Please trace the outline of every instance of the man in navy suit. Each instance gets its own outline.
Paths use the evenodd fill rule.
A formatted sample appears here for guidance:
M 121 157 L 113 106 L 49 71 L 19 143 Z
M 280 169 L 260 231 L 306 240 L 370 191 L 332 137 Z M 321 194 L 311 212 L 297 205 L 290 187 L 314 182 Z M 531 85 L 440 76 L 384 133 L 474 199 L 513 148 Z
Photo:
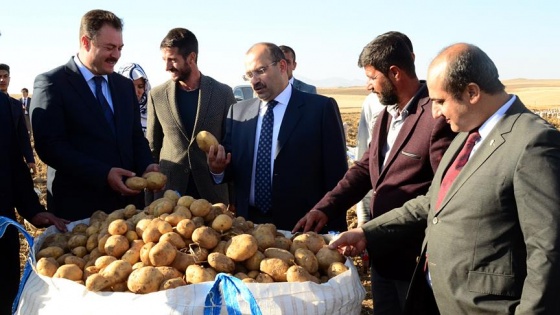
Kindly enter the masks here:
M 334 99 L 302 92 L 294 88 L 288 83 L 287 64 L 284 55 L 278 46 L 270 43 L 257 43 L 247 51 L 245 64 L 246 70 L 245 78 L 249 81 L 258 97 L 234 104 L 230 107 L 226 124 L 226 132 L 222 145 L 210 149 L 208 160 L 210 168 L 216 182 L 233 180 L 235 189 L 235 202 L 237 214 L 257 223 L 273 223 L 280 229 L 291 230 L 297 221 L 302 216 L 328 191 L 334 187 L 347 170 L 345 138 L 338 106 Z M 272 129 L 269 134 L 268 166 L 263 168 L 256 167 L 261 156 L 257 157 L 264 124 L 263 121 L 272 100 L 276 103 L 273 108 Z M 270 207 L 266 209 L 259 204 L 257 186 L 263 177 L 268 179 L 265 183 L 268 187 Z M 345 214 L 331 220 L 327 228 L 331 230 L 347 230 Z M 261 154 L 264 159 L 267 154 Z
M 67 64 L 40 75 L 35 79 L 31 117 L 35 140 L 36 150 L 40 158 L 49 165 L 49 185 L 52 196 L 48 201 L 48 210 L 68 219 L 75 220 L 88 217 L 96 210 L 110 212 L 132 203 L 143 208 L 143 196 L 137 191 L 127 188 L 122 179 L 135 175 L 140 176 L 145 172 L 159 170 L 158 165 L 154 163 L 141 127 L 138 102 L 132 82 L 128 79 L 114 72 L 114 67 L 120 57 L 123 44 L 121 19 L 110 12 L 102 10 L 91 10 L 82 17 L 80 31 L 80 48 L 78 54 L 72 57 Z

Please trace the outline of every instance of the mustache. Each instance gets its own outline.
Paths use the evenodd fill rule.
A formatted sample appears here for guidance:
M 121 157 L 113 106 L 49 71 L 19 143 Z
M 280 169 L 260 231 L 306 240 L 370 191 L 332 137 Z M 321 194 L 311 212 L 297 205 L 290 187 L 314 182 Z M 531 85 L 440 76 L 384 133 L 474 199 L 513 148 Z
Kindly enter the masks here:
M 259 82 L 253 85 L 253 89 L 259 89 L 264 88 L 267 86 L 265 85 L 261 82 Z
M 112 57 L 106 59 L 107 62 L 112 62 L 117 63 L 118 61 L 118 59 L 116 58 L 110 58 Z

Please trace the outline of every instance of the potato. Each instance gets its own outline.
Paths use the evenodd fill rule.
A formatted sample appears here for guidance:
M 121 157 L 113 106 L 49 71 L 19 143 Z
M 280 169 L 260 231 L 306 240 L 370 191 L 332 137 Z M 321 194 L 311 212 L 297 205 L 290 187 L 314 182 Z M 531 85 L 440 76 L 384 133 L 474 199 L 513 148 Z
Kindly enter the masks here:
M 97 292 L 102 291 L 111 285 L 111 284 L 110 280 L 100 274 L 96 273 L 86 278 L 85 283 L 86 288 L 90 291 Z
M 151 250 L 156 244 L 155 242 L 148 242 L 143 245 L 140 251 L 140 259 L 142 263 L 146 266 L 152 266 L 152 265 L 149 258 L 149 253 Z
M 104 222 L 108 216 L 108 214 L 101 210 L 96 210 L 90 217 L 90 226 L 96 223 L 97 222 Z
M 275 240 L 273 247 L 282 249 L 287 250 L 288 250 L 289 252 L 292 241 L 284 236 L 277 236 L 276 235 Z
M 229 215 L 225 214 L 220 214 L 212 221 L 211 225 L 213 229 L 217 231 L 222 232 L 229 230 L 232 226 L 233 222 L 233 220 Z
M 138 221 L 136 225 L 135 230 L 138 236 L 142 236 L 143 234 L 143 233 L 150 224 L 152 221 L 152 219 L 148 218 L 143 218 Z
M 345 257 L 336 250 L 332 249 L 330 249 L 326 246 L 322 248 L 316 253 L 316 255 L 320 270 L 321 270 L 325 273 L 326 273 L 330 265 L 334 262 L 343 262 L 345 261 Z
M 212 206 L 211 207 L 209 213 L 205 216 L 203 218 L 205 222 L 208 226 L 210 226 L 212 221 L 219 215 L 223 213 L 220 208 L 219 208 Z
M 227 247 L 227 241 L 221 240 L 218 244 L 212 251 L 213 252 L 217 252 L 221 253 L 225 255 Z
M 183 274 L 178 270 L 177 269 L 170 266 L 158 266 L 160 267 L 156 267 L 162 274 L 164 276 L 163 281 L 183 276 Z
M 176 249 L 181 249 L 186 247 L 186 243 L 183 239 L 178 233 L 174 232 L 169 232 L 164 234 L 160 237 L 159 242 L 168 242 L 172 244 Z
M 205 268 L 199 265 L 194 264 L 187 267 L 185 274 L 185 276 L 187 283 L 192 284 L 200 283 L 210 281 L 214 281 L 217 274 L 213 268 Z
M 274 279 L 272 277 L 265 273 L 260 272 L 255 278 L 256 282 L 259 283 L 273 283 L 274 281 Z
M 191 237 L 193 241 L 197 243 L 202 247 L 208 249 L 213 249 L 217 245 L 220 240 L 220 236 L 217 231 L 209 227 L 205 226 L 202 226 L 194 230 Z
M 125 280 L 124 282 L 120 282 L 112 285 L 110 288 L 112 292 L 129 292 L 128 288 L 127 287 L 127 283 Z
M 195 199 L 191 196 L 185 195 L 187 196 L 181 196 L 177 201 L 177 206 L 182 206 L 188 208 L 189 208 L 192 203 Z
M 334 262 L 328 267 L 327 272 L 327 274 L 329 278 L 332 278 L 342 273 L 343 273 L 349 269 L 344 263 L 340 262 Z
M 150 212 L 155 216 L 159 216 L 163 214 L 167 214 L 172 213 L 174 206 L 174 202 L 171 200 L 167 198 L 160 198 L 158 202 L 153 206 L 153 210 Z
M 130 177 L 125 180 L 125 185 L 129 188 L 133 190 L 140 191 L 144 189 L 148 186 L 148 182 L 147 179 L 141 177 L 133 176 L 134 177 Z
M 83 223 L 80 223 L 75 225 L 71 232 L 73 234 L 86 234 L 86 231 L 89 226 L 87 224 Z
M 134 204 L 128 204 L 124 209 L 123 214 L 126 220 L 131 218 L 139 212 Z
M 294 256 L 296 264 L 304 268 L 311 274 L 317 272 L 318 268 L 318 261 L 314 253 L 311 251 L 307 249 L 303 248 L 299 248 L 295 250 Z
M 122 235 L 111 235 L 107 240 L 104 247 L 106 254 L 119 258 L 129 249 L 129 243 L 126 237 Z
M 128 225 L 127 225 L 125 220 L 121 219 L 118 219 L 111 222 L 108 227 L 108 233 L 112 235 L 124 235 L 128 230 Z
M 71 256 L 67 256 L 64 260 L 64 264 L 73 264 L 77 266 L 81 269 L 83 270 L 85 266 L 86 262 L 85 260 L 79 257 L 70 255 Z
M 130 243 L 130 248 L 122 255 L 121 260 L 128 262 L 132 265 L 133 265 L 140 260 L 140 252 L 143 246 L 144 246 L 144 242 L 141 240 L 135 240 Z
M 203 224 L 205 223 L 203 218 L 201 217 L 194 216 L 194 217 L 191 218 L 191 219 L 197 228 L 205 225 Z
M 241 280 L 248 278 L 249 278 L 248 275 L 242 272 L 237 272 L 239 273 L 235 273 L 234 276 L 235 277 Z
M 269 275 L 277 282 L 287 282 L 287 275 L 286 273 L 289 267 L 288 263 L 278 258 L 266 258 L 261 261 L 260 266 L 260 271 L 261 271 Z
M 149 258 L 151 265 L 158 267 L 159 266 L 167 266 L 171 264 L 174 260 L 177 252 L 177 249 L 169 242 L 159 242 L 152 247 L 149 252 Z
M 99 270 L 101 270 L 107 266 L 111 263 L 117 260 L 115 257 L 111 256 L 100 256 L 102 257 L 98 257 L 95 261 L 95 267 Z
M 262 252 L 258 251 L 256 251 L 254 255 L 243 261 L 244 266 L 250 271 L 260 270 L 260 262 L 267 257 Z
M 166 280 L 163 281 L 159 288 L 159 290 L 164 290 L 176 288 L 178 287 L 187 285 L 186 281 L 181 277 L 176 277 L 178 278 L 174 278 Z
M 53 277 L 59 266 L 58 262 L 52 257 L 42 257 L 37 261 L 36 266 L 36 267 L 38 274 L 49 277 Z
M 112 262 L 108 265 L 102 270 L 101 269 L 100 274 L 109 280 L 111 285 L 122 282 L 127 280 L 128 277 L 132 271 L 132 265 L 128 262 L 121 260 L 117 260 Z
M 64 260 L 65 262 L 66 257 L 73 256 L 73 254 L 71 253 L 66 253 L 62 255 L 57 258 L 56 259 L 57 262 L 59 266 L 62 265 L 64 265 L 65 264 Z
M 192 234 L 196 228 L 196 227 L 195 223 L 191 220 L 189 219 L 185 219 L 178 222 L 176 226 L 176 232 L 184 238 L 189 240 L 192 236 Z
M 150 190 L 154 190 L 158 191 L 164 188 L 165 185 L 167 181 L 167 176 L 162 173 L 158 172 L 149 172 L 141 176 L 147 180 L 147 184 L 146 188 Z
M 105 223 L 107 223 L 107 224 L 115 220 L 120 219 L 124 219 L 124 209 L 118 209 L 108 214 L 107 218 L 105 219 Z
M 68 264 L 70 265 L 63 265 L 59 267 L 53 276 L 53 278 L 63 278 L 75 281 L 80 281 L 82 280 L 83 272 L 78 266 L 73 264 Z
M 271 233 L 268 229 L 262 229 L 258 228 L 262 225 L 259 225 L 253 232 L 252 234 L 255 238 L 257 240 L 258 248 L 260 251 L 264 251 L 268 248 L 273 246 L 275 242 L 275 233 Z
M 211 203 L 204 199 L 197 199 L 192 202 L 192 203 L 189 208 L 189 209 L 193 215 L 193 216 L 202 217 L 206 216 L 210 211 L 212 206 Z
M 75 256 L 80 257 L 84 257 L 88 252 L 87 248 L 84 246 L 79 246 L 71 250 L 71 253 Z
M 184 213 L 178 212 L 172 212 L 172 213 L 165 217 L 164 221 L 168 222 L 172 227 L 176 227 L 178 223 L 182 220 L 190 218 Z
M 205 131 L 204 130 L 199 132 L 196 136 L 196 142 L 199 148 L 203 151 L 207 153 L 209 152 L 210 148 L 212 145 L 216 146 L 216 150 L 219 143 L 215 136 L 210 133 L 211 132 Z
M 163 197 L 168 199 L 172 201 L 173 206 L 174 208 L 177 204 L 178 199 L 181 197 L 178 192 L 174 190 L 169 189 L 164 192 Z
M 265 257 L 268 258 L 277 258 L 281 259 L 286 262 L 290 265 L 293 265 L 295 260 L 294 255 L 291 253 L 289 251 L 277 248 L 274 248 L 270 247 L 272 248 L 267 248 L 264 252 Z
M 294 242 L 299 241 L 303 241 L 308 249 L 312 251 L 315 255 L 318 251 L 326 245 L 326 242 L 324 238 L 320 235 L 315 232 L 310 231 L 305 233 L 304 233 L 297 236 L 293 239 Z
M 254 255 L 258 251 L 258 246 L 257 241 L 255 237 L 249 234 L 243 234 L 232 237 L 229 242 L 228 240 L 229 245 L 227 247 L 226 252 L 226 256 L 236 261 L 243 261 Z
M 128 288 L 131 292 L 139 294 L 144 294 L 154 292 L 158 290 L 160 286 L 163 281 L 163 275 L 157 268 L 150 266 L 145 266 L 132 271 L 128 278 L 127 285 Z
M 90 252 L 94 249 L 98 247 L 98 235 L 99 234 L 95 233 L 91 235 L 90 235 L 87 240 L 86 243 L 86 249 Z
M 170 266 L 184 273 L 189 265 L 195 264 L 195 258 L 192 254 L 188 254 L 180 251 L 177 251 L 176 255 L 174 260 Z
M 55 259 L 64 254 L 64 252 L 63 248 L 56 246 L 50 246 L 40 250 L 36 255 L 36 259 L 40 259 L 43 257 L 51 257 Z
M 225 255 L 220 253 L 210 253 L 208 256 L 208 264 L 212 267 L 218 272 L 228 273 L 232 273 L 235 269 L 235 265 L 234 261 Z
M 320 284 L 319 279 L 311 275 L 306 269 L 302 267 L 297 265 L 292 265 L 294 266 L 289 267 L 286 273 L 286 276 L 287 282 L 303 282 L 310 281 Z
M 197 264 L 198 263 L 204 262 L 206 261 L 209 254 L 209 250 L 202 247 L 201 247 L 196 244 L 191 244 L 189 247 L 189 252 L 194 258 Z

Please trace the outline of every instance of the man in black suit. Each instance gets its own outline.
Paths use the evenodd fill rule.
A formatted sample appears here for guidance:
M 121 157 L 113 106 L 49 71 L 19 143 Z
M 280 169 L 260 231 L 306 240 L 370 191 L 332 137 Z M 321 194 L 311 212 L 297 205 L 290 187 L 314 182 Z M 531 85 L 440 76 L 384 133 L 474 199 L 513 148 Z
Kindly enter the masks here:
M 82 17 L 80 31 L 80 48 L 78 54 L 72 57 L 67 64 L 40 75 L 35 79 L 31 117 L 37 153 L 55 175 L 48 178 L 52 196 L 48 202 L 49 210 L 68 219 L 76 220 L 88 217 L 96 210 L 110 212 L 132 203 L 143 208 L 143 196 L 137 191 L 127 188 L 122 179 L 135 175 L 140 176 L 145 172 L 159 170 L 158 165 L 153 163 L 147 141 L 142 132 L 138 102 L 132 82 L 128 79 L 114 72 L 114 67 L 120 57 L 123 44 L 121 19 L 112 13 L 104 10 L 91 10 Z
M 30 137 L 24 117 L 24 112 L 22 109 L 22 103 L 8 94 L 8 90 L 10 82 L 10 67 L 6 64 L 0 64 L 0 92 L 8 95 L 11 106 L 15 107 L 17 109 L 12 111 L 12 115 L 19 141 L 22 154 L 28 166 L 32 173 L 36 174 L 36 165 L 32 147 L 30 141 Z
M 237 214 L 257 223 L 273 223 L 280 229 L 291 230 L 299 218 L 307 212 L 328 191 L 333 188 L 347 170 L 346 150 L 345 139 L 339 110 L 335 99 L 302 92 L 294 88 L 288 83 L 287 64 L 284 55 L 278 46 L 270 43 L 257 43 L 247 51 L 245 64 L 246 70 L 245 79 L 250 82 L 258 98 L 244 101 L 234 104 L 230 107 L 226 124 L 226 133 L 222 145 L 210 149 L 208 162 L 216 182 L 233 180 L 235 189 L 235 203 Z M 328 223 L 327 230 L 346 230 L 347 226 L 344 214 Z
M 13 208 L 17 208 L 18 213 L 34 225 L 38 227 L 53 224 L 61 231 L 66 231 L 65 225 L 67 221 L 58 218 L 51 213 L 45 211 L 44 207 L 39 203 L 39 199 L 33 188 L 32 180 L 28 170 L 23 160 L 19 136 L 13 118 L 15 110 L 21 112 L 21 107 L 11 106 L 10 100 L 4 93 L 0 93 L 0 172 L 2 176 L 0 183 L 0 215 L 16 221 L 16 214 Z M 0 296 L 0 314 L 11 314 L 11 307 L 18 290 L 20 277 L 20 263 L 19 256 L 20 248 L 18 231 L 12 227 L 8 227 L 4 234 L 0 238 L 0 252 L 2 252 L 2 259 L 0 259 L 0 282 L 2 286 L 2 292 Z
M 30 120 L 29 114 L 31 101 L 31 97 L 28 96 L 28 89 L 26 88 L 21 89 L 22 96 L 20 99 L 25 116 L 25 121 L 28 131 L 30 134 L 32 130 Z

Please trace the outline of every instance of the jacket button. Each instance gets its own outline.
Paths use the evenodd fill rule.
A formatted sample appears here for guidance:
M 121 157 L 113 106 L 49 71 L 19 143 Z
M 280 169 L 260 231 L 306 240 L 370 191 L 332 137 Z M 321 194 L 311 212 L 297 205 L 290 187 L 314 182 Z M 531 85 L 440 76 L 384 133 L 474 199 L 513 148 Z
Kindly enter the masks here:
M 434 217 L 432 220 L 432 222 L 434 225 L 438 223 L 439 221 L 438 217 Z

